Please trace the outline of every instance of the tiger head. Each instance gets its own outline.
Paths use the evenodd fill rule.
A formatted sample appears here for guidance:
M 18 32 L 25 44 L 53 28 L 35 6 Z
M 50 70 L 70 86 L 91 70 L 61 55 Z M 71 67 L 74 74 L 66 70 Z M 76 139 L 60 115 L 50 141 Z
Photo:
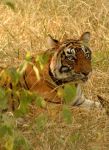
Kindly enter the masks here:
M 62 42 L 60 42 L 54 39 L 50 36 L 49 35 L 48 42 L 50 46 L 51 46 L 54 51 L 53 58 L 52 56 L 50 64 L 49 69 L 49 73 L 54 82 L 58 85 L 69 82 L 76 82 L 83 81 L 87 81 L 89 73 L 92 71 L 91 62 L 91 51 L 89 47 L 88 48 L 88 43 L 90 39 L 90 33 L 88 32 L 86 32 L 82 34 L 80 38 L 76 40 L 72 39 L 68 39 Z

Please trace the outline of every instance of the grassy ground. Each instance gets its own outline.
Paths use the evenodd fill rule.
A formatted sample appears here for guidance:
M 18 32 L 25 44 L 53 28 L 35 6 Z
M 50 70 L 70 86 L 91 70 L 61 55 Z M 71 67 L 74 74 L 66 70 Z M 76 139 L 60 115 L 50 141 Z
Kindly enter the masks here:
M 45 50 L 47 49 L 47 42 L 46 44 L 47 35 L 50 34 L 56 38 L 61 40 L 64 34 L 66 34 L 68 38 L 78 38 L 83 32 L 87 31 L 91 31 L 91 38 L 90 45 L 92 49 L 93 53 L 93 70 L 92 75 L 89 80 L 84 86 L 84 90 L 87 97 L 91 99 L 97 100 L 97 94 L 101 95 L 109 101 L 109 28 L 109 4 L 108 0 L 42 0 L 1 0 L 0 3 L 0 66 L 13 65 L 18 58 L 20 62 L 24 58 L 26 51 L 30 51 L 34 53 L 38 51 Z M 36 127 L 32 123 L 35 117 L 36 113 L 34 108 L 30 114 L 30 116 L 25 118 L 26 125 L 24 124 L 21 129 L 21 133 L 25 135 L 32 145 L 34 150 L 100 150 L 109 150 L 109 118 L 105 115 L 98 111 L 94 110 L 90 112 L 84 111 L 77 109 L 72 110 L 73 114 L 72 119 L 73 119 L 72 124 L 68 125 L 61 121 L 60 115 L 57 115 L 57 118 L 52 119 L 47 122 L 42 132 L 39 132 Z M 30 131 L 30 125 L 31 124 L 32 128 Z

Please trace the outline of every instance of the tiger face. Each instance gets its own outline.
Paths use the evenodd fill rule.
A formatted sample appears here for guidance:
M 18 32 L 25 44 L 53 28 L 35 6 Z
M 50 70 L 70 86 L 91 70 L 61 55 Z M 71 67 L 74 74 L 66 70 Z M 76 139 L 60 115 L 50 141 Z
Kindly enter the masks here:
M 81 80 L 82 81 L 87 81 L 89 73 L 92 71 L 91 60 L 91 51 L 89 47 L 88 48 L 88 43 L 90 39 L 90 34 L 89 32 L 85 32 L 78 40 L 69 39 L 62 42 L 55 40 L 50 36 L 49 38 L 49 42 L 55 51 L 55 52 L 52 58 L 51 59 L 49 71 L 49 73 L 51 77 L 57 85 L 62 84 L 68 82 L 72 82 L 76 81 L 77 82 Z

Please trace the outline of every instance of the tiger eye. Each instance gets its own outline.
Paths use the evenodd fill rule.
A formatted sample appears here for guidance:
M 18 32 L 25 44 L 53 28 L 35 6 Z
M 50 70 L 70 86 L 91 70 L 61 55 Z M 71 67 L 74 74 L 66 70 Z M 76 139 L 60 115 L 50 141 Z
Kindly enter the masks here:
M 69 72 L 70 70 L 70 68 L 66 66 L 62 66 L 60 69 L 61 74 L 63 72 Z

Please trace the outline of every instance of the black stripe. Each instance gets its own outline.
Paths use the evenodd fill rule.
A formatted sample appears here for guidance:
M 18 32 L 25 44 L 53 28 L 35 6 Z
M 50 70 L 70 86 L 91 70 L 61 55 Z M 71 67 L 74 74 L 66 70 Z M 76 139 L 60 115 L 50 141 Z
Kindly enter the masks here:
M 54 76 L 51 71 L 51 70 L 49 66 L 49 74 L 51 78 L 53 81 L 54 83 L 55 81 L 55 84 L 59 86 L 60 85 L 67 83 L 68 81 L 60 79 L 58 79 L 55 77 Z
M 27 78 L 26 71 L 23 75 L 24 82 L 26 86 L 26 87 L 29 91 L 28 83 L 27 85 L 26 76 Z
M 57 79 L 58 78 L 55 78 L 50 69 L 49 67 L 49 74 L 51 78 L 57 85 L 61 85 L 62 83 L 62 81 Z

